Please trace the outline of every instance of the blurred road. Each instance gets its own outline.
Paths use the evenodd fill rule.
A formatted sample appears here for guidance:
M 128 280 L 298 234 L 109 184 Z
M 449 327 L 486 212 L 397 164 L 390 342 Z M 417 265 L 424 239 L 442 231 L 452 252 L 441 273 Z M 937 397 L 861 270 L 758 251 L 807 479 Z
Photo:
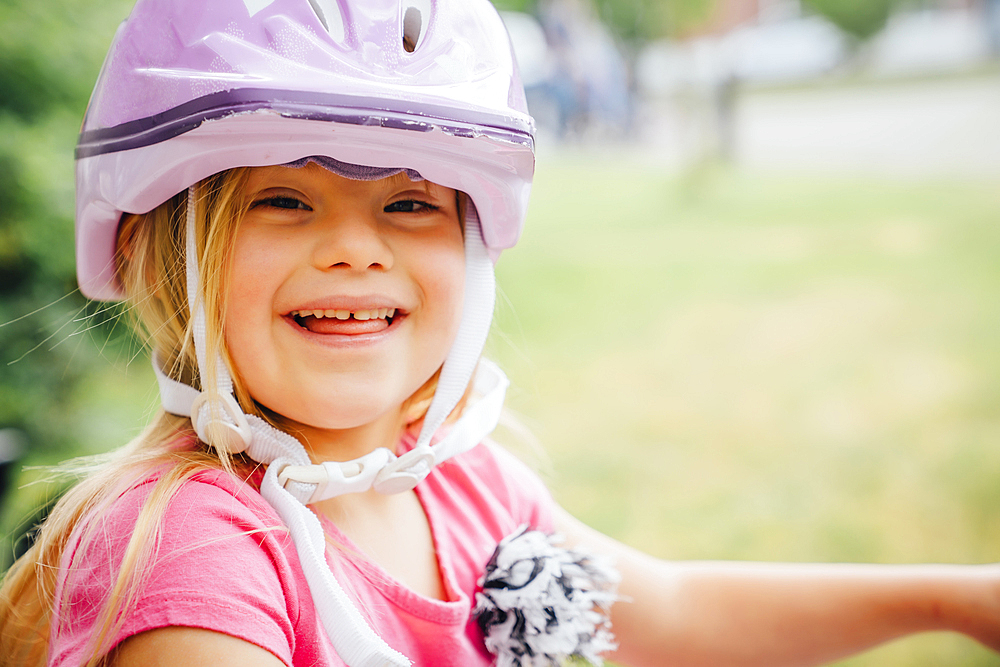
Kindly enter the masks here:
M 1000 75 L 975 77 L 775 91 L 740 91 L 731 115 L 729 151 L 736 163 L 750 168 L 872 174 L 887 176 L 951 176 L 989 179 L 1000 176 Z M 646 108 L 642 121 L 644 145 L 663 163 L 679 165 L 719 149 L 720 114 L 707 99 L 691 98 Z

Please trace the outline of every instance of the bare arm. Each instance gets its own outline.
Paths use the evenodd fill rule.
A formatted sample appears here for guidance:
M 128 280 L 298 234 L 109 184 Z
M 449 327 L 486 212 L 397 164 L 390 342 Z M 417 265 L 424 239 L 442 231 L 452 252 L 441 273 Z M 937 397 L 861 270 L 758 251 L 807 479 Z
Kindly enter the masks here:
M 273 654 L 259 646 L 229 635 L 197 628 L 174 626 L 147 631 L 126 639 L 109 655 L 107 667 L 173 667 L 177 665 L 188 667 L 241 667 L 248 665 L 263 667 L 283 667 L 284 663 Z
M 950 630 L 964 633 L 1000 651 L 1000 566 L 896 566 L 701 562 L 668 563 L 640 553 L 585 526 L 563 511 L 556 517 L 556 528 L 572 544 L 582 544 L 613 557 L 623 577 L 619 592 L 626 600 L 614 604 L 611 621 L 621 648 L 608 658 L 629 665 L 785 667 L 823 664 L 906 634 L 934 630 Z

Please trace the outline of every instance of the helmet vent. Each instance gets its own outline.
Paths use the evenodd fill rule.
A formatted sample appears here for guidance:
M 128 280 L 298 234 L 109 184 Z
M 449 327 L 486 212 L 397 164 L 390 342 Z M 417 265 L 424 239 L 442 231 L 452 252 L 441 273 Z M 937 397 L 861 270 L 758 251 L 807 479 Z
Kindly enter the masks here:
M 309 3 L 325 29 L 335 41 L 340 42 L 344 41 L 346 34 L 342 12 L 337 0 L 309 0 Z
M 422 1 L 418 0 L 407 7 L 403 15 L 402 32 L 403 35 L 402 40 L 404 50 L 410 53 L 414 52 L 419 44 L 423 35 L 426 31 L 424 16 L 429 16 L 430 12 L 430 2 L 427 0 Z

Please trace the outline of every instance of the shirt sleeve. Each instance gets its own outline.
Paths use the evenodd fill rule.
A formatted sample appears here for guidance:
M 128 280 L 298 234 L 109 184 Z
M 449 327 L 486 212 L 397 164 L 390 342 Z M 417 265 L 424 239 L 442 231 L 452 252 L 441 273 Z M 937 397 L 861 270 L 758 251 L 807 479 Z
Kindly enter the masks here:
M 157 546 L 133 561 L 139 584 L 106 651 L 130 636 L 153 629 L 171 626 L 195 627 L 228 634 L 260 646 L 290 665 L 294 651 L 296 595 L 293 572 L 281 546 L 291 538 L 254 489 L 220 472 L 203 473 L 183 483 L 164 510 Z M 53 626 L 50 665 L 78 665 L 89 660 L 100 615 L 115 585 L 133 533 L 147 519 L 139 515 L 156 483 L 150 480 L 132 487 L 105 510 L 97 513 L 76 528 L 64 558 Z
M 552 533 L 554 529 L 553 510 L 555 503 L 548 488 L 535 471 L 502 446 L 492 441 L 482 443 L 496 462 L 498 477 L 493 485 L 494 493 L 501 496 L 518 524 L 527 524 L 532 528 L 547 533 Z

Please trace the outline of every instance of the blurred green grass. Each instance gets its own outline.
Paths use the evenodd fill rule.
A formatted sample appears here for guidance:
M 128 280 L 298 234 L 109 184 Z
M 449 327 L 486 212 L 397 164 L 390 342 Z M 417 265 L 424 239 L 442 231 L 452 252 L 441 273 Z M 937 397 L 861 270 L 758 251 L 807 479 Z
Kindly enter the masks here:
M 1000 353 L 995 342 L 1000 323 L 1000 190 L 995 183 L 921 182 L 750 175 L 712 167 L 677 177 L 639 163 L 582 154 L 541 162 L 523 242 L 503 256 L 497 268 L 504 297 L 490 351 L 510 373 L 514 386 L 507 400 L 550 454 L 550 483 L 557 499 L 580 518 L 610 535 L 664 558 L 895 562 L 986 562 L 1000 559 L 1000 525 L 992 515 L 1000 502 Z M 999 659 L 960 637 L 933 636 L 907 640 L 842 664 L 856 666 L 998 665 Z
M 543 445 L 549 460 L 541 465 L 557 499 L 580 518 L 606 533 L 663 558 L 897 562 L 988 562 L 1000 558 L 1000 528 L 992 513 L 1000 501 L 1000 355 L 996 343 L 1000 289 L 1000 190 L 995 183 L 927 182 L 763 176 L 712 167 L 678 176 L 635 161 L 583 153 L 541 159 L 524 240 L 500 259 L 498 273 L 502 294 L 489 352 L 514 380 L 507 402 Z M 81 387 L 74 405 L 82 448 L 90 453 L 118 446 L 137 433 L 156 405 L 156 391 L 145 361 L 125 346 L 105 349 L 106 365 Z M 984 666 L 1000 660 L 960 637 L 934 635 L 905 640 L 841 664 L 856 667 Z M 44 485 L 24 488 L 4 514 L 5 533 L 52 489 Z

